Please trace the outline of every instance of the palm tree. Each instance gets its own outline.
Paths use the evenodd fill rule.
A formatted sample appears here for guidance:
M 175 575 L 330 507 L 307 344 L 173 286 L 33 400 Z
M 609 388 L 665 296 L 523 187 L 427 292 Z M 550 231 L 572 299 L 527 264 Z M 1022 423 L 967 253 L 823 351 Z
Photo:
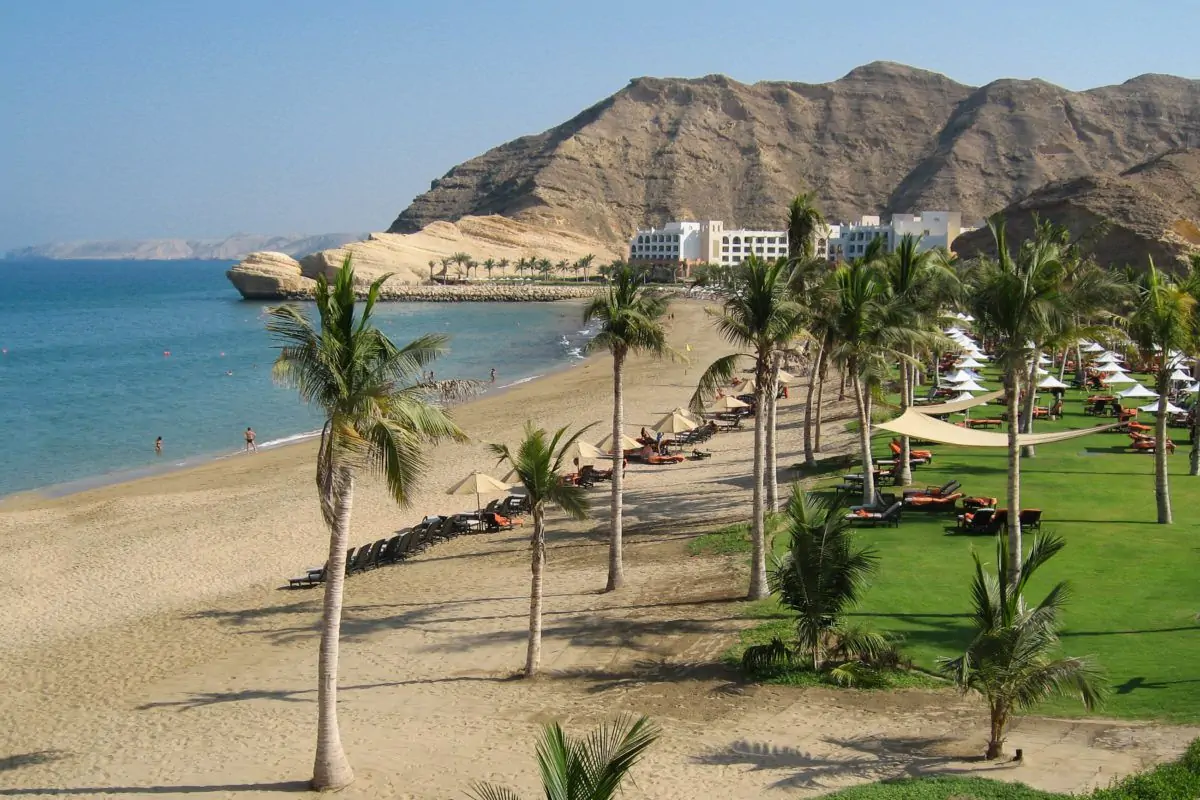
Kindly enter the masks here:
M 571 266 L 571 262 L 566 259 L 561 259 L 555 263 L 554 268 L 557 273 L 563 276 Z
M 829 358 L 851 382 L 859 419 L 859 441 L 864 473 L 863 503 L 871 504 L 875 497 L 871 444 L 872 398 L 880 389 L 893 362 L 912 363 L 911 349 L 932 338 L 913 324 L 913 320 L 905 314 L 905 303 L 892 295 L 882 257 L 882 242 L 877 238 L 868 247 L 864 257 L 838 267 L 830 278 L 833 293 L 829 321 Z
M 503 277 L 507 272 L 507 270 L 510 265 L 510 260 L 506 258 L 502 258 L 497 262 L 496 266 L 500 271 Z
M 484 259 L 482 265 L 487 273 L 488 279 L 492 279 L 493 270 L 498 266 L 496 260 L 492 258 Z
M 623 454 L 619 444 L 623 431 L 623 372 L 627 357 L 634 353 L 648 353 L 656 357 L 671 355 L 662 321 L 668 307 L 667 299 L 638 284 L 632 268 L 624 266 L 616 272 L 607 292 L 592 299 L 584 309 L 584 325 L 597 320 L 600 324 L 599 333 L 589 342 L 588 351 L 607 350 L 613 355 L 613 405 L 612 440 L 614 444 L 611 495 L 609 569 L 606 591 L 617 589 L 623 584 L 622 538 Z
M 438 263 L 435 259 L 431 259 L 428 261 L 428 265 L 430 273 L 430 279 L 431 283 L 433 282 L 434 272 Z
M 594 254 L 587 254 L 579 259 L 577 263 L 584 273 L 584 278 L 585 282 L 589 280 L 589 271 L 591 266 L 596 258 Z
M 791 497 L 786 508 L 789 542 L 788 552 L 774 563 L 770 578 L 772 587 L 779 594 L 781 603 L 796 612 L 796 629 L 800 653 L 815 671 L 823 670 L 830 650 L 858 650 L 871 655 L 887 648 L 887 642 L 880 636 L 843 626 L 843 615 L 857 604 L 878 567 L 878 552 L 870 547 L 855 547 L 853 533 L 841 504 L 805 492 L 798 484 L 794 484 Z M 758 653 L 748 656 L 752 662 Z
M 996 561 L 998 573 L 994 576 L 985 570 L 977 552 L 973 553 L 975 573 L 972 589 L 975 636 L 963 655 L 954 659 L 940 659 L 942 670 L 951 676 L 964 691 L 973 690 L 987 698 L 990 716 L 990 735 L 985 758 L 992 759 L 1002 756 L 1007 726 L 1014 711 L 1029 710 L 1050 696 L 1076 694 L 1090 711 L 1102 703 L 1107 687 L 1101 674 L 1087 658 L 1059 657 L 1059 615 L 1071 594 L 1068 583 L 1059 581 L 1036 607 L 1028 608 L 1023 594 L 1036 571 L 1063 548 L 1065 542 L 1053 535 L 1036 536 L 1016 577 L 1008 574 L 1011 558 L 1006 537 L 997 537 Z
M 940 250 L 920 250 L 920 237 L 905 233 L 900 239 L 894 251 L 885 258 L 885 269 L 894 310 L 907 326 L 915 330 L 924 330 L 934 335 L 939 310 L 952 294 L 957 278 L 948 267 Z M 901 394 L 900 405 L 902 414 L 912 405 L 917 374 L 916 351 L 910 350 L 907 359 L 900 359 Z M 910 441 L 907 435 L 900 437 L 899 473 L 897 484 L 908 485 L 912 482 Z
M 603 724 L 585 739 L 568 736 L 557 722 L 544 727 L 537 748 L 544 797 L 548 800 L 614 800 L 622 783 L 647 750 L 660 736 L 661 731 L 644 716 L 635 720 L 629 717 L 621 718 L 614 724 Z M 471 792 L 475 800 L 520 800 L 519 795 L 509 789 L 489 784 L 476 784 Z
M 977 329 L 994 344 L 997 365 L 1001 367 L 1007 392 L 1008 445 L 1007 505 L 1010 510 L 1007 527 L 1009 563 L 1005 571 L 1011 581 L 1019 580 L 1021 563 L 1020 492 L 1020 461 L 1018 403 L 1023 379 L 1033 357 L 1030 343 L 1045 341 L 1048 330 L 1053 330 L 1056 318 L 1066 312 L 1061 288 L 1062 268 L 1058 243 L 1045 237 L 1024 242 L 1015 258 L 1009 250 L 1003 217 L 996 215 L 987 221 L 997 247 L 997 259 L 980 259 L 972 268 L 970 296 Z
M 765 262 L 752 256 L 742 262 L 733 288 L 720 311 L 713 312 L 719 333 L 730 342 L 751 352 L 727 355 L 712 363 L 701 377 L 689 404 L 696 412 L 702 411 L 706 400 L 733 380 L 739 359 L 753 358 L 755 381 L 755 419 L 752 536 L 752 556 L 749 599 L 764 599 L 768 594 L 766 564 L 764 484 L 766 431 L 766 395 L 773 355 L 800 334 L 803 308 L 788 297 L 785 261 Z
M 528 422 L 525 427 L 524 437 L 515 454 L 504 444 L 493 444 L 489 447 L 502 463 L 510 465 L 525 488 L 533 519 L 529 637 L 524 675 L 529 679 L 536 676 L 540 660 L 542 627 L 543 575 L 546 560 L 545 545 L 545 516 L 548 505 L 557 505 L 572 519 L 585 519 L 589 513 L 588 500 L 582 487 L 565 484 L 560 477 L 569 447 L 591 426 L 584 427 L 564 440 L 567 428 L 560 428 L 552 435 Z
M 1158 349 L 1156 377 L 1156 390 L 1160 397 L 1160 403 L 1166 403 L 1170 386 L 1170 375 L 1173 368 L 1171 354 L 1192 345 L 1196 324 L 1195 311 L 1198 300 L 1168 275 L 1158 270 L 1152 259 L 1139 287 L 1139 303 L 1131 318 L 1130 333 L 1147 354 Z M 1155 477 L 1155 490 L 1157 505 L 1157 523 L 1169 525 L 1173 522 L 1168 479 L 1167 414 L 1161 410 L 1156 416 Z
M 548 278 L 554 268 L 553 263 L 548 259 L 542 258 L 537 260 L 536 265 L 537 270 L 544 278 Z
M 407 506 L 414 486 L 427 467 L 421 447 L 443 439 L 465 440 L 465 436 L 440 408 L 429 403 L 414 379 L 444 350 L 445 337 L 428 335 L 399 348 L 372 324 L 372 315 L 384 278 L 372 283 L 360 316 L 355 318 L 354 272 L 348 255 L 330 286 L 324 275 L 318 275 L 314 298 L 320 321 L 317 328 L 296 306 L 271 308 L 266 328 L 282 346 L 272 372 L 277 383 L 297 389 L 303 402 L 318 406 L 324 414 L 317 459 L 316 480 L 323 519 L 330 531 L 318 668 L 318 739 L 312 784 L 315 789 L 339 789 L 353 781 L 353 774 L 341 744 L 336 710 L 338 653 L 343 589 L 355 479 L 358 472 L 369 471 L 381 476 L 394 502 Z
M 815 252 L 814 239 L 825 227 L 825 221 L 815 202 L 815 195 L 811 193 L 801 193 L 794 196 L 789 205 L 787 217 L 788 249 L 788 259 L 794 264 L 802 259 L 811 260 Z

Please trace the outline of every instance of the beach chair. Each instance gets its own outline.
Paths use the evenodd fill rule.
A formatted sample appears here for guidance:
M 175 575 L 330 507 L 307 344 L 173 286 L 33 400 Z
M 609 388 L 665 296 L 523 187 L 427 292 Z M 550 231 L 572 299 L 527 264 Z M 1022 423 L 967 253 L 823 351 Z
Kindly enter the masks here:
M 862 510 L 855 512 L 848 513 L 845 518 L 853 525 L 868 525 L 875 527 L 881 524 L 893 527 L 898 527 L 901 518 L 902 506 L 901 501 L 897 501 L 883 511 L 868 511 Z
M 908 496 L 904 498 L 904 505 L 911 509 L 935 512 L 940 511 L 953 511 L 959 499 L 964 495 L 960 492 L 954 492 L 947 495 L 941 496 L 919 495 Z
M 1038 509 L 1022 509 L 1019 513 L 1019 523 L 1022 530 L 1036 529 L 1040 531 L 1041 525 L 1042 510 Z
M 916 489 L 906 490 L 902 493 L 905 498 L 921 495 L 935 497 L 944 496 L 953 493 L 961 488 L 961 483 L 955 479 L 951 479 L 940 487 L 932 486 L 927 486 L 922 489 Z
M 408 557 L 414 550 L 420 539 L 420 535 L 415 529 L 410 529 L 401 533 L 394 557 L 395 562 L 401 561 Z
M 363 569 L 368 570 L 378 567 L 381 563 L 381 554 L 387 544 L 387 539 L 379 539 L 370 546 L 370 551 L 369 555 L 366 559 Z
M 925 462 L 931 462 L 933 458 L 933 452 L 929 450 L 921 450 L 910 448 L 910 458 L 924 461 Z M 889 444 L 890 450 L 894 456 L 899 457 L 902 452 L 902 446 L 898 440 L 893 439 Z
M 376 557 L 377 564 L 379 565 L 395 563 L 396 559 L 396 555 L 401 538 L 401 535 L 396 535 L 386 540 L 385 544 Z
M 364 571 L 373 551 L 373 545 L 367 545 L 358 549 L 352 561 L 348 560 L 347 575 L 358 573 Z

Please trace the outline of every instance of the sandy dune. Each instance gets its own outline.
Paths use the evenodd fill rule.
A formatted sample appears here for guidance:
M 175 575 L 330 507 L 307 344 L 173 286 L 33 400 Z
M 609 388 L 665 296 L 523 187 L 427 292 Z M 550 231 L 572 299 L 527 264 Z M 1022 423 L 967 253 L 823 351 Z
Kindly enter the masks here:
M 627 589 L 604 595 L 606 493 L 597 488 L 595 522 L 568 524 L 553 518 L 543 678 L 531 684 L 512 677 L 523 661 L 529 565 L 523 532 L 461 537 L 403 564 L 354 577 L 347 585 L 341 709 L 344 741 L 359 778 L 344 797 L 459 798 L 474 780 L 504 781 L 534 797 L 533 741 L 539 724 L 555 718 L 577 730 L 621 711 L 649 714 L 665 733 L 637 773 L 631 798 L 793 798 L 879 777 L 938 772 L 976 771 L 1052 789 L 1083 789 L 1177 753 L 1200 729 L 1098 721 L 1021 720 L 1010 741 L 1030 755 L 1021 766 L 974 764 L 985 738 L 981 706 L 952 692 L 860 693 L 745 686 L 715 661 L 744 621 L 737 616 L 746 574 L 739 558 L 689 558 L 685 542 L 706 525 L 745 515 L 752 433 L 748 430 L 715 437 L 712 460 L 670 468 L 629 468 Z M 0 733 L 0 796 L 166 795 L 255 796 L 302 791 L 312 757 L 318 592 L 279 590 L 283 578 L 323 558 L 324 543 L 311 476 L 312 445 L 301 445 L 55 500 L 21 497 L 0 504 L 0 536 L 7 556 L 0 565 L 2 718 Z M 469 469 L 491 467 L 483 442 L 514 441 L 526 417 L 548 426 L 604 420 L 610 401 L 608 359 L 601 358 L 460 408 L 457 416 L 476 441 L 438 449 L 413 509 L 399 511 L 369 487 L 356 497 L 355 543 L 370 542 L 429 513 L 465 506 L 441 492 Z M 712 335 L 695 305 L 677 307 L 673 343 L 692 346 L 693 365 L 634 362 L 626 403 L 632 431 L 686 400 L 700 367 L 728 349 Z M 801 404 L 793 398 L 781 411 L 784 464 L 792 462 L 800 441 Z M 830 445 L 845 443 L 836 418 L 827 428 Z

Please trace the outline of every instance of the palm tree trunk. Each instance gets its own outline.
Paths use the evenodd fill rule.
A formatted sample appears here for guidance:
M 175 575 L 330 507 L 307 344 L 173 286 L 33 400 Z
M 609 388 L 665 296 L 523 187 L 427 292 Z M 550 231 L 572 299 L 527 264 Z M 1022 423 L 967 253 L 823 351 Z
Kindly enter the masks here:
M 822 434 L 823 400 L 823 392 L 827 375 L 828 361 L 828 357 L 822 359 L 820 372 L 819 376 L 816 401 L 814 410 L 813 431 L 813 446 L 814 452 L 818 453 L 822 452 L 821 439 Z
M 912 483 L 911 460 L 911 445 L 910 438 L 906 435 L 901 435 L 900 440 L 901 451 L 898 457 L 898 478 L 897 483 L 901 486 L 907 486 Z M 901 410 L 902 414 L 907 411 L 911 403 L 911 398 L 910 394 L 912 385 L 911 365 L 907 362 L 901 361 Z
M 1003 755 L 1004 736 L 1007 720 L 1007 711 L 1002 707 L 994 703 L 990 707 L 990 727 L 989 740 L 985 757 L 989 760 L 997 759 Z
M 623 426 L 623 370 L 625 355 L 621 352 L 615 352 L 613 364 L 613 389 L 614 399 L 612 440 L 614 444 L 611 484 L 610 542 L 609 553 L 609 567 L 606 591 L 614 591 L 624 584 L 623 565 L 623 449 L 620 444 Z
M 766 373 L 764 366 L 765 359 L 760 356 L 756 373 L 755 402 L 755 418 L 752 511 L 752 557 L 750 583 L 747 599 L 754 600 L 764 599 L 768 595 L 765 554 L 765 518 L 764 497 L 765 441 L 766 414 L 764 404 Z
M 1167 414 L 1159 412 L 1156 418 L 1156 444 L 1154 453 L 1155 463 L 1155 490 L 1157 505 L 1157 521 L 1160 525 L 1173 523 L 1169 489 L 1168 475 Z M 1168 349 L 1164 347 L 1162 352 L 1157 383 L 1157 391 L 1161 399 L 1160 403 L 1167 402 L 1170 370 L 1166 366 Z
M 804 463 L 806 467 L 812 467 L 816 464 L 813 432 L 813 424 L 814 416 L 819 416 L 813 406 L 819 381 L 818 376 L 823 366 L 824 354 L 823 342 L 818 345 L 816 356 L 809 374 L 809 381 L 806 394 L 806 402 L 804 418 Z
M 543 506 L 539 503 L 532 508 L 533 523 L 532 544 L 530 611 L 527 657 L 524 672 L 526 678 L 535 677 L 540 663 L 542 628 L 543 580 L 545 562 L 545 545 L 544 512 Z
M 1192 413 L 1191 448 L 1189 459 L 1189 476 L 1200 476 L 1200 396 L 1193 406 Z M 1192 373 L 1195 379 L 1200 379 L 1200 358 L 1193 359 L 1193 368 Z
M 1058 379 L 1062 382 L 1065 376 L 1066 367 L 1070 351 L 1069 345 L 1068 347 L 1064 348 L 1062 355 L 1062 360 L 1060 366 L 1060 373 Z
M 862 504 L 869 505 L 874 501 L 875 487 L 871 447 L 870 402 L 858 375 L 855 362 L 851 362 L 849 367 L 860 423 L 859 435 L 862 460 L 863 480 L 863 494 Z
M 1010 585 L 1014 590 L 1019 579 L 1022 560 L 1022 537 L 1019 519 L 1020 503 L 1020 448 L 1018 442 L 1019 425 L 1018 418 L 1018 400 L 1020 388 L 1020 370 L 1010 366 L 1007 370 L 1009 382 L 1009 389 L 1007 397 L 1008 427 L 1008 469 L 1007 502 L 1008 572 Z
M 354 775 L 342 745 L 337 715 L 337 693 L 340 629 L 354 483 L 353 476 L 343 473 L 337 483 L 342 489 L 335 499 L 336 515 L 331 533 L 328 558 L 325 574 L 325 587 L 318 669 L 318 728 L 316 753 L 311 784 L 313 789 L 320 791 L 341 789 L 353 782 Z
M 1085 383 L 1086 377 L 1086 373 L 1082 355 L 1082 346 L 1077 343 L 1075 348 L 1076 356 L 1076 365 L 1075 374 L 1076 380 L 1082 387 Z
M 1040 349 L 1034 348 L 1028 376 L 1028 390 L 1022 403 L 1020 432 L 1025 433 L 1032 433 L 1033 411 L 1036 401 L 1036 392 L 1038 361 L 1040 357 Z M 1031 444 L 1022 448 L 1022 456 L 1030 458 L 1035 456 L 1035 449 Z
M 780 369 L 780 354 L 774 353 L 772 359 L 767 394 L 768 411 L 765 453 L 766 462 L 765 471 L 766 510 L 772 513 L 778 510 L 778 475 L 776 442 L 777 436 L 777 409 L 778 377 Z

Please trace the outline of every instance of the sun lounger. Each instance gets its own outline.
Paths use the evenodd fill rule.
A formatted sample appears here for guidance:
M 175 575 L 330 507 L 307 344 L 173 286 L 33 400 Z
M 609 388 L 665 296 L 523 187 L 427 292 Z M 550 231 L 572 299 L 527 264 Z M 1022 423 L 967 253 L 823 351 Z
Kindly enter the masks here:
M 1007 523 L 1007 509 L 982 508 L 972 512 L 966 512 L 958 517 L 958 527 L 967 533 L 973 533 L 994 534 L 1002 529 Z
M 954 492 L 946 496 L 913 495 L 904 498 L 904 505 L 913 510 L 936 511 L 953 511 L 958 500 L 963 496 L 961 492 Z
M 933 452 L 928 450 L 919 450 L 910 448 L 910 458 L 918 459 L 922 459 L 927 462 L 931 462 L 933 458 Z M 890 442 L 889 446 L 894 456 L 899 457 L 902 452 L 902 444 L 894 439 Z
M 1034 529 L 1041 529 L 1041 524 L 1042 510 L 1038 509 L 1022 509 L 1019 514 L 1019 522 L 1020 526 L 1023 530 Z
M 360 548 L 354 556 L 353 561 L 348 563 L 348 570 L 347 574 L 352 574 L 364 571 L 372 553 L 373 545 L 367 545 Z
M 945 496 L 954 492 L 962 487 L 959 481 L 952 479 L 939 487 L 928 486 L 923 489 L 917 489 L 905 490 L 903 494 L 905 498 L 920 495 L 935 497 Z
M 903 503 L 897 501 L 883 511 L 868 511 L 864 510 L 848 513 L 845 518 L 853 525 L 869 525 L 873 527 L 882 524 L 898 528 Z

